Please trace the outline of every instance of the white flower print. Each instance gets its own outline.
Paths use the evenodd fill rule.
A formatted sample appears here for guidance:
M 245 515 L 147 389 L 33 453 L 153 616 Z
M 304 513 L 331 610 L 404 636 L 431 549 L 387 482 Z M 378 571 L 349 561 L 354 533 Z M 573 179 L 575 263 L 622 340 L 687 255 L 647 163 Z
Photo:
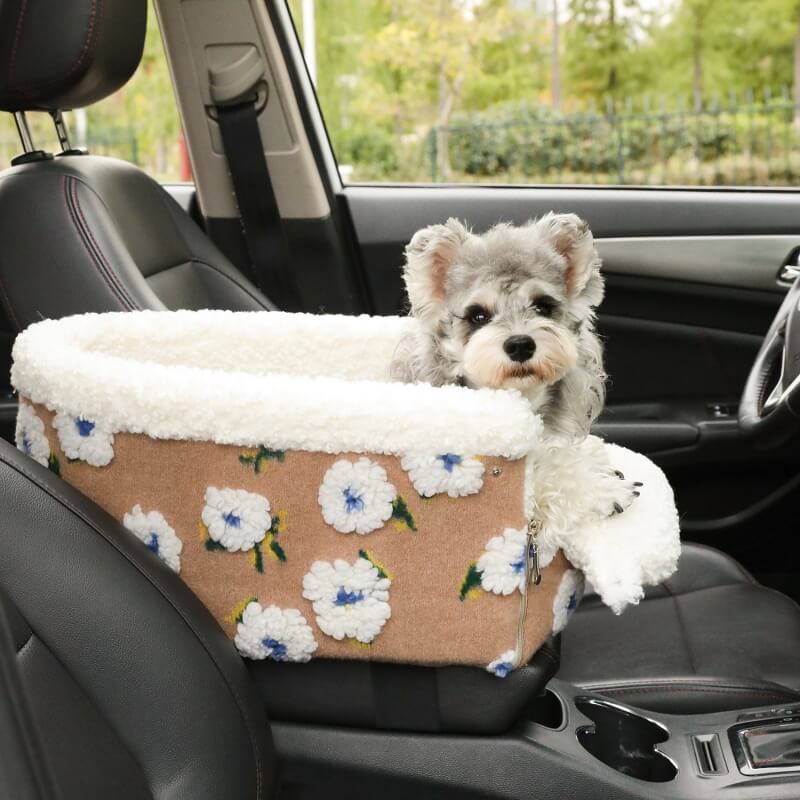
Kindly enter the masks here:
M 445 492 L 451 497 L 461 497 L 479 492 L 483 484 L 484 465 L 480 460 L 451 453 L 434 455 L 424 455 L 406 456 L 402 458 L 401 465 L 408 473 L 413 486 L 421 496 L 428 497 Z
M 486 670 L 497 677 L 504 678 L 512 671 L 516 654 L 514 650 L 509 650 L 487 665 Z
M 205 505 L 201 516 L 211 539 L 217 542 L 230 552 L 249 550 L 264 539 L 271 525 L 270 504 L 266 497 L 239 489 L 208 487 L 205 494 Z
M 395 488 L 388 480 L 385 470 L 379 465 L 362 456 L 356 463 L 345 460 L 336 461 L 326 473 L 319 491 L 318 499 L 326 522 L 342 533 L 367 534 L 382 527 L 392 515 L 394 502 L 397 495 Z
M 78 459 L 97 467 L 105 466 L 112 461 L 114 453 L 113 448 L 114 436 L 112 432 L 96 422 L 83 417 L 59 413 L 54 417 L 53 424 L 57 431 L 61 447 L 68 458 L 73 460 Z
M 145 544 L 145 546 L 153 552 L 175 572 L 180 572 L 180 555 L 184 545 L 163 515 L 157 511 L 143 512 L 141 505 L 136 504 L 130 513 L 125 513 L 123 519 L 123 525 Z
M 507 528 L 502 535 L 494 537 L 488 541 L 485 551 L 478 560 L 476 566 L 481 575 L 481 585 L 484 590 L 500 595 L 508 595 L 523 588 L 525 577 L 525 562 L 527 543 L 527 531 Z
M 242 656 L 255 660 L 269 659 L 281 662 L 308 662 L 318 646 L 313 631 L 300 611 L 296 609 L 282 609 L 274 605 L 263 608 L 257 601 L 251 601 L 246 607 L 238 624 L 234 642 Z
M 556 634 L 562 631 L 579 604 L 583 594 L 585 583 L 584 574 L 578 569 L 568 569 L 563 575 L 553 601 L 553 633 Z
M 17 413 L 15 438 L 18 449 L 43 466 L 48 466 L 48 461 L 50 454 L 50 448 L 45 432 L 44 424 L 30 405 L 20 402 Z
M 378 635 L 391 614 L 389 595 L 390 580 L 369 560 L 360 557 L 352 564 L 339 558 L 333 563 L 322 561 L 315 561 L 303 581 L 303 596 L 312 601 L 317 624 L 324 633 L 338 640 L 353 638 L 363 643 L 369 643 Z

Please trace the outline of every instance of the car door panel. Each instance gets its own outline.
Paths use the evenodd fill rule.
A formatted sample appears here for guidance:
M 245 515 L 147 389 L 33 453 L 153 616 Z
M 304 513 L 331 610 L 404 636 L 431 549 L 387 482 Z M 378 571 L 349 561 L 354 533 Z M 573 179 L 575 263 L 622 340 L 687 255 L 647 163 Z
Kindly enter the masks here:
M 645 275 L 649 277 L 735 288 L 742 288 L 775 292 L 779 268 L 800 245 L 800 235 L 731 235 L 727 236 L 647 236 L 603 238 L 598 241 L 598 248 L 607 270 L 618 275 Z
M 791 572 L 761 559 L 752 534 L 754 526 L 770 525 L 770 539 L 793 545 L 794 505 L 800 498 L 797 449 L 792 443 L 781 450 L 762 454 L 740 436 L 735 409 L 749 369 L 785 292 L 777 274 L 800 245 L 800 198 L 789 192 L 575 188 L 350 186 L 345 191 L 363 265 L 379 314 L 401 313 L 407 308 L 401 274 L 404 245 L 418 228 L 456 216 L 480 232 L 501 220 L 519 224 L 550 210 L 577 212 L 591 224 L 604 265 L 606 298 L 599 311 L 598 330 L 604 340 L 609 381 L 607 407 L 594 429 L 607 439 L 650 454 L 667 472 L 676 491 L 685 536 L 733 552 L 770 584 L 786 588 Z

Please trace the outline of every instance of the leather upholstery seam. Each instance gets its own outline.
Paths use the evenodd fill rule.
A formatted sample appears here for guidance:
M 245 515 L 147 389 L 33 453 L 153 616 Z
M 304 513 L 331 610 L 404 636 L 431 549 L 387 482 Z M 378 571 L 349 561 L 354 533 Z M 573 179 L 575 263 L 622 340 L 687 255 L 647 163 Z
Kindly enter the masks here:
M 560 658 L 555 655 L 552 650 L 545 645 L 543 645 L 534 655 L 534 659 L 537 655 L 541 655 L 551 662 L 554 667 L 557 668 L 560 666 Z
M 80 217 L 85 234 L 91 242 L 96 253 L 100 261 L 105 268 L 105 272 L 109 280 L 118 290 L 121 295 L 124 302 L 128 304 L 130 310 L 136 310 L 138 307 L 130 295 L 114 269 L 109 263 L 96 240 L 86 219 L 81 206 L 77 186 L 77 182 L 73 180 L 70 185 L 73 202 L 76 210 Z
M 28 5 L 28 0 L 23 0 L 22 6 L 20 10 L 20 15 L 18 19 L 13 42 L 9 64 L 8 75 L 8 84 L 11 85 L 13 81 L 13 76 L 21 33 L 25 16 L 27 12 Z
M 693 657 L 690 639 L 683 615 L 680 608 L 679 596 L 673 595 L 672 597 L 679 629 L 685 648 L 690 669 L 696 676 L 698 673 L 695 662 Z
M 752 580 L 748 579 L 747 581 L 722 583 L 711 586 L 705 586 L 675 593 L 671 592 L 667 594 L 647 597 L 641 602 L 674 601 L 678 598 L 683 598 L 707 592 L 713 592 L 723 589 L 742 586 L 756 587 L 760 590 L 774 591 L 784 597 L 791 599 L 776 590 Z M 582 600 L 576 612 L 602 610 L 606 608 L 597 595 L 589 595 Z
M 45 81 L 28 83 L 12 89 L 16 93 L 27 95 L 50 88 L 55 85 L 66 83 L 76 74 L 88 57 L 96 47 L 98 38 L 96 34 L 103 14 L 103 7 L 102 0 L 91 0 L 91 9 L 88 29 L 82 46 L 75 61 L 66 73 Z M 9 73 L 9 84 L 12 77 Z
M 69 216 L 84 247 L 94 264 L 97 271 L 109 289 L 125 310 L 135 310 L 137 306 L 109 272 L 109 268 L 99 252 L 99 248 L 88 227 L 79 203 L 75 181 L 68 176 L 63 177 L 65 203 Z
M 732 561 L 739 574 L 741 582 L 753 585 L 760 585 L 750 573 L 737 561 L 728 555 L 729 560 Z M 692 543 L 692 547 L 698 550 L 715 553 L 719 552 L 714 548 L 704 544 L 696 543 Z M 737 585 L 734 583 L 725 583 L 724 585 Z
M 29 635 L 25 641 L 21 646 L 17 648 L 16 654 L 18 658 L 23 656 L 25 652 L 34 640 L 34 633 L 32 630 Z
M 204 637 L 190 621 L 180 608 L 166 593 L 158 579 L 144 571 L 141 566 L 108 537 L 101 527 L 92 520 L 68 499 L 51 486 L 47 486 L 23 466 L 3 458 L 3 462 L 9 467 L 24 476 L 48 495 L 60 503 L 93 530 L 151 585 L 157 590 L 162 598 L 184 622 L 208 655 L 218 672 L 223 682 L 233 697 L 241 713 L 243 724 L 249 736 L 254 755 L 257 784 L 256 797 L 260 797 L 264 783 L 259 748 L 256 742 L 252 725 L 249 719 L 249 709 L 235 688 L 226 678 L 225 673 Z
M 217 267 L 202 259 L 188 253 L 186 261 L 160 269 L 148 275 L 147 280 L 180 267 L 187 263 L 195 263 L 208 268 L 239 289 L 265 310 L 271 310 L 261 299 L 239 283 L 233 278 Z
M 18 331 L 22 331 L 22 326 L 16 315 L 9 296 L 4 284 L 2 280 L 0 280 L 0 297 L 2 300 L 3 305 L 8 314 L 11 319 L 11 322 L 14 324 Z
M 92 249 L 90 244 L 86 237 L 77 215 L 77 213 L 73 206 L 74 200 L 74 196 L 71 180 L 69 176 L 63 176 L 63 185 L 65 206 L 69 217 L 77 233 L 80 240 L 91 259 L 94 265 L 96 270 L 118 302 L 125 308 L 127 304 L 116 288 L 110 281 L 97 255 Z
M 671 685 L 640 687 L 618 687 L 608 688 L 601 686 L 585 687 L 594 691 L 605 694 L 637 694 L 667 692 L 690 692 L 723 694 L 738 694 L 745 695 L 758 694 L 780 700 L 788 697 L 797 698 L 798 694 L 787 688 L 785 691 L 752 687 L 708 687 L 700 685 L 685 684 L 687 685 Z
M 163 194 L 159 193 L 159 197 L 163 205 L 167 211 L 175 225 L 176 232 L 184 245 L 188 255 L 188 261 L 203 265 L 215 272 L 244 292 L 248 296 L 266 310 L 272 310 L 259 297 L 251 292 L 248 287 L 244 286 L 235 279 L 202 258 L 197 257 L 192 254 L 191 249 L 176 220 L 174 208 Z M 164 272 L 181 266 L 181 264 L 169 266 L 159 270 L 147 276 L 148 279 Z M 265 296 L 263 300 L 268 300 Z

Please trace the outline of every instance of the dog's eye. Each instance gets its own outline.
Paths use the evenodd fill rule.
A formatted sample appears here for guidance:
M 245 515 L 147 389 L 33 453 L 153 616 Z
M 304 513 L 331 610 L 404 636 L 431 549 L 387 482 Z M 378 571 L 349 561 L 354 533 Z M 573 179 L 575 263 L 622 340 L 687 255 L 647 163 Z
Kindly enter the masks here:
M 558 307 L 557 301 L 552 298 L 547 296 L 543 296 L 538 298 L 532 302 L 532 307 L 537 314 L 546 317 L 550 317 Z
M 467 309 L 464 317 L 472 326 L 479 327 L 485 325 L 491 320 L 491 314 L 486 309 L 480 306 L 472 306 Z

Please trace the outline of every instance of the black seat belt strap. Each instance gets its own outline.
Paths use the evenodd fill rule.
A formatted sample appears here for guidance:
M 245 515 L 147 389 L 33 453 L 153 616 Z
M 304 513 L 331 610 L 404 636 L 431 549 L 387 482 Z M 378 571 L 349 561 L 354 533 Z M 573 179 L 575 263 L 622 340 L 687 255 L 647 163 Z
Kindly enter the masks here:
M 217 118 L 242 223 L 245 241 L 258 284 L 262 291 L 280 307 L 289 310 L 299 310 L 301 306 L 296 283 L 292 270 L 282 222 L 267 164 L 258 124 L 255 96 L 251 101 L 216 107 Z

